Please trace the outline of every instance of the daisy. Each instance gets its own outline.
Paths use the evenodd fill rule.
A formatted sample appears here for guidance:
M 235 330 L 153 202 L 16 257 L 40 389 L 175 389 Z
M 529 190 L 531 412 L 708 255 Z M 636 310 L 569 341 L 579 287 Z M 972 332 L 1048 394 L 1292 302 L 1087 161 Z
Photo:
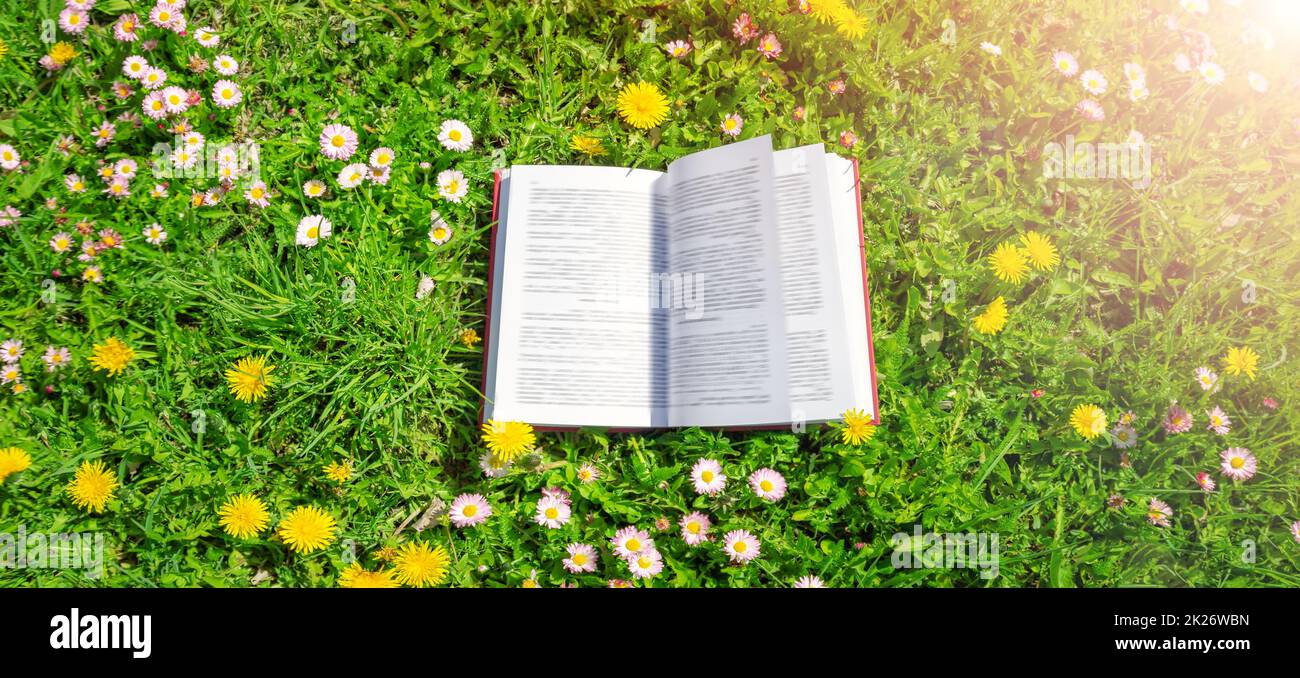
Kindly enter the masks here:
M 1207 412 L 1209 422 L 1207 429 L 1213 431 L 1219 435 L 1225 435 L 1230 432 L 1232 423 L 1228 415 L 1221 408 L 1217 406 Z
M 114 24 L 113 29 L 115 39 L 122 42 L 135 42 L 138 38 L 136 31 L 139 25 L 139 17 L 134 13 L 128 13 L 120 16 Z
M 1108 82 L 1104 75 L 1095 69 L 1090 69 L 1083 72 L 1080 77 L 1080 81 L 1084 89 L 1089 93 L 1095 96 L 1099 96 L 1105 93 L 1108 88 Z
M 157 246 L 162 244 L 168 237 L 166 231 L 157 223 L 152 223 L 142 231 L 142 234 L 149 244 Z
M 120 100 L 124 100 L 129 98 L 133 95 L 134 91 L 128 83 L 119 81 L 115 81 L 112 87 L 114 95 Z
M 340 188 L 349 189 L 354 188 L 364 182 L 369 174 L 369 170 L 368 166 L 358 163 L 354 163 L 345 166 L 340 172 L 336 180 Z
M 1084 404 L 1076 407 L 1071 414 L 1070 423 L 1079 435 L 1089 440 L 1098 436 L 1106 429 L 1107 421 L 1104 411 L 1092 404 Z
M 724 117 L 721 124 L 721 128 L 722 132 L 734 138 L 739 136 L 743 128 L 744 120 L 738 113 L 732 113 Z
M 846 91 L 846 82 L 842 79 L 837 79 L 830 81 L 827 85 L 828 91 L 833 95 L 843 95 Z
M 201 159 L 200 153 L 194 151 L 185 146 L 181 146 L 174 150 L 171 156 L 171 160 L 174 167 L 181 170 L 186 170 L 195 167 Z
M 82 262 L 88 262 L 95 259 L 99 251 L 97 240 L 87 239 L 81 243 L 81 252 L 78 256 L 78 260 Z
M 123 60 L 122 70 L 125 76 L 132 79 L 141 80 L 146 74 L 150 68 L 148 61 L 144 57 L 132 55 Z
M 163 86 L 167 80 L 167 76 L 166 72 L 159 68 L 153 67 L 149 67 L 140 79 L 142 86 L 148 90 L 155 90 Z
M 489 420 L 481 426 L 481 439 L 498 463 L 508 463 L 516 460 L 533 449 L 536 441 L 536 436 L 531 425 L 523 422 Z
M 11 205 L 6 205 L 0 209 L 0 228 L 10 227 L 17 223 L 17 219 L 21 217 L 22 213 Z
M 116 231 L 110 228 L 100 229 L 98 233 L 100 239 L 99 246 L 100 250 L 120 249 L 125 246 L 123 237 Z
M 168 113 L 163 97 L 161 92 L 155 91 L 143 97 L 141 106 L 144 114 L 151 119 L 156 120 L 162 120 Z
M 444 244 L 451 239 L 451 226 L 447 226 L 447 222 L 437 210 L 433 210 L 429 217 L 429 242 L 438 245 Z
M 617 555 L 625 559 L 644 552 L 654 550 L 654 542 L 645 531 L 639 529 L 634 526 L 627 526 L 616 532 L 614 536 L 610 541 L 612 547 Z
M 165 108 L 169 114 L 175 114 L 184 113 L 189 107 L 189 100 L 188 93 L 182 88 L 174 86 L 170 86 L 162 89 L 162 97 Z
M 1215 63 L 1211 62 L 1204 62 L 1198 67 L 1198 71 L 1207 84 L 1214 86 L 1222 84 L 1226 79 L 1226 73 L 1222 67 Z
M 485 476 L 492 478 L 499 478 L 508 475 L 513 465 L 512 461 L 498 466 L 494 464 L 491 452 L 485 452 L 480 456 L 479 465 Z M 424 298 L 419 295 L 417 290 L 417 298 Z M 431 281 L 432 283 L 432 278 L 425 278 Z
M 1250 479 L 1257 472 L 1257 459 L 1247 448 L 1233 447 L 1220 452 L 1221 464 L 1220 469 L 1223 474 L 1235 480 L 1241 481 Z
M 274 385 L 274 379 L 270 373 L 276 368 L 272 365 L 267 365 L 265 356 L 245 357 L 241 359 L 225 372 L 229 392 L 242 402 L 249 403 L 257 401 L 263 398 L 267 395 L 268 388 Z
M 661 555 L 657 550 L 650 549 L 625 558 L 634 578 L 640 579 L 653 577 L 662 572 L 664 566 Z
M 224 109 L 233 107 L 239 104 L 242 100 L 242 92 L 237 84 L 228 80 L 220 80 L 213 86 L 212 97 L 214 105 Z
M 112 141 L 115 135 L 115 126 L 106 120 L 92 131 L 95 138 L 97 147 L 103 147 Z
M 159 3 L 151 11 L 149 15 L 150 21 L 154 26 L 161 28 L 172 28 L 180 14 L 163 3 Z
M 218 46 L 220 42 L 220 37 L 211 26 L 205 26 L 196 30 L 194 36 L 197 42 L 204 47 L 210 48 Z
M 567 505 L 571 504 L 571 495 L 565 490 L 558 487 L 548 487 L 542 489 L 542 496 L 546 498 L 553 498 Z
M 1249 84 L 1252 89 L 1259 93 L 1266 93 L 1269 88 L 1269 82 L 1264 76 L 1256 72 L 1252 71 L 1248 73 L 1247 79 Z
M 0 344 L 0 360 L 7 364 L 18 362 L 24 353 L 23 342 L 19 339 L 10 339 Z
M 304 195 L 309 198 L 318 198 L 324 195 L 326 191 L 326 185 L 321 181 L 313 179 L 304 183 L 302 189 Z
M 662 123 L 668 116 L 668 101 L 655 84 L 641 82 L 627 84 L 620 92 L 617 98 L 617 109 L 620 116 L 625 122 L 639 129 L 649 129 Z
M 1079 68 L 1078 63 L 1073 55 L 1064 51 L 1056 51 L 1053 56 L 1053 63 L 1054 67 L 1059 74 L 1066 77 L 1071 77 L 1077 73 Z
M 681 58 L 686 56 L 692 50 L 692 46 L 690 42 L 683 40 L 676 40 L 665 43 L 664 47 L 668 55 L 673 58 Z
M 986 41 L 980 43 L 980 49 L 991 56 L 997 57 L 1002 55 L 1002 51 L 1001 47 L 993 43 Z
M 216 57 L 212 63 L 212 68 L 218 73 L 225 76 L 230 76 L 236 74 L 239 68 L 238 62 L 228 55 L 223 54 Z
M 244 539 L 255 536 L 263 531 L 269 523 L 269 513 L 264 502 L 253 494 L 240 494 L 229 497 L 218 510 L 219 522 L 227 534 L 238 539 Z
M 988 257 L 989 264 L 998 278 L 1004 281 L 1019 284 L 1027 277 L 1029 269 L 1029 260 L 1025 251 L 1008 242 L 1003 242 Z
M 380 147 L 371 152 L 369 156 L 369 163 L 371 167 L 386 168 L 392 164 L 395 154 L 391 148 L 385 147 Z
M 1094 122 L 1099 122 L 1105 120 L 1105 110 L 1098 102 L 1092 99 L 1085 98 L 1076 105 L 1076 110 L 1087 120 Z
M 700 512 L 692 512 L 681 519 L 680 524 L 682 538 L 688 546 L 695 546 L 710 540 L 709 532 L 711 525 L 709 518 Z
M 218 164 L 217 175 L 223 186 L 233 186 L 240 174 L 238 166 L 233 164 Z
M 328 158 L 336 160 L 345 160 L 349 158 L 356 152 L 358 145 L 357 135 L 349 126 L 338 124 L 333 124 L 325 126 L 319 138 L 321 152 Z
M 166 184 L 155 184 L 150 192 L 150 196 L 156 199 L 166 198 L 169 194 Z
M 478 525 L 486 521 L 492 514 L 492 509 L 484 497 L 480 494 L 472 494 L 466 493 L 456 497 L 451 505 L 449 516 L 450 521 L 458 528 L 464 528 Z
M 1204 492 L 1213 492 L 1216 488 L 1216 484 L 1212 477 L 1207 473 L 1202 471 L 1197 473 L 1196 478 L 1197 483 Z
M 1119 449 L 1130 449 L 1137 445 L 1137 435 L 1136 431 L 1133 427 L 1125 425 L 1116 425 L 1111 432 L 1114 446 Z
M 9 384 L 21 384 L 22 380 L 21 368 L 18 363 L 5 363 L 0 370 L 0 384 L 8 385 Z
M 89 23 L 88 14 L 84 11 L 70 7 L 66 7 L 59 13 L 59 25 L 62 30 L 70 34 L 77 35 L 81 34 L 86 28 Z
M 1146 516 L 1148 521 L 1153 525 L 1161 527 L 1170 527 L 1170 522 L 1169 518 L 1173 515 L 1173 511 L 1168 504 L 1158 499 L 1150 499 L 1150 502 Z
M 1249 347 L 1230 347 L 1222 361 L 1225 370 L 1229 375 L 1236 376 L 1245 375 L 1252 380 L 1256 377 L 1259 355 Z
M 368 167 L 368 177 L 371 182 L 377 185 L 384 186 L 388 184 L 392 170 L 388 167 Z
M 858 142 L 858 138 L 855 133 L 850 130 L 846 130 L 840 133 L 839 140 L 840 145 L 847 149 L 852 149 Z
M 301 219 L 297 227 L 296 244 L 306 247 L 313 247 L 318 244 L 320 240 L 329 238 L 332 234 L 332 222 L 320 215 L 309 215 Z
M 1298 543 L 1300 543 L 1300 520 L 1299 520 L 1292 523 L 1290 527 L 1291 534 L 1293 535 L 1294 540 Z
M 74 477 L 65 490 L 72 499 L 75 506 L 90 512 L 103 512 L 108 501 L 113 498 L 114 489 L 119 486 L 115 474 L 111 473 L 102 460 L 83 461 L 76 470 Z
M 430 276 L 423 276 L 417 285 L 416 296 L 416 300 L 424 299 L 434 290 L 436 283 Z M 509 467 L 513 462 L 511 461 L 505 461 L 502 466 Z M 490 451 L 487 455 L 491 456 Z
M 772 502 L 777 501 L 784 497 L 787 487 L 786 481 L 780 473 L 768 468 L 761 468 L 749 476 L 749 483 L 756 496 L 766 501 Z
M 1131 62 L 1123 64 L 1123 73 L 1126 79 L 1131 85 L 1136 84 L 1144 84 L 1146 77 L 1145 69 L 1139 64 Z
M 1162 424 L 1165 431 L 1171 434 L 1183 433 L 1190 430 L 1193 422 L 1190 413 L 1175 402 L 1170 405 Z
M 826 588 L 823 582 L 819 577 L 812 575 L 806 575 L 796 581 L 793 587 L 796 588 Z
M 598 469 L 590 463 L 583 463 L 576 472 L 576 476 L 581 483 L 589 484 L 597 480 L 600 476 Z
M 724 551 L 734 563 L 744 564 L 759 556 L 761 548 L 760 541 L 746 530 L 736 530 L 727 533 L 724 538 Z
M 461 171 L 448 169 L 441 172 L 437 175 L 438 190 L 441 197 L 453 203 L 459 203 L 468 191 L 468 185 Z
M 774 59 L 782 53 L 783 48 L 781 43 L 774 33 L 769 32 L 759 41 L 757 49 L 762 55 L 768 59 Z
M 595 549 L 590 545 L 579 543 L 571 543 L 565 548 L 568 555 L 562 562 L 565 569 L 574 574 L 594 572 L 596 568 L 597 556 Z
M 449 119 L 441 123 L 438 135 L 438 139 L 444 148 L 461 152 L 469 150 L 473 143 L 473 134 L 467 125 L 461 121 L 454 119 Z
M 570 505 L 557 497 L 551 496 L 541 498 L 537 503 L 534 521 L 549 529 L 558 529 L 569 522 L 571 514 Z
M 974 326 L 977 331 L 983 334 L 996 334 L 1004 328 L 1008 318 L 1008 312 L 1004 297 L 1000 296 L 992 301 L 979 316 L 974 319 Z
M 67 232 L 61 232 L 54 235 L 49 242 L 50 249 L 57 253 L 63 253 L 68 251 L 72 245 L 72 238 Z
M 129 180 L 124 177 L 115 177 L 109 184 L 103 192 L 115 198 L 122 199 L 130 196 L 130 189 Z
M 183 135 L 182 142 L 186 147 L 196 151 L 202 149 L 206 143 L 206 139 L 204 135 L 197 131 L 189 131 Z M 231 157 L 234 152 L 233 148 L 226 146 L 221 149 L 218 154 L 218 165 L 228 165 L 233 164 L 236 159 Z
M 732 25 L 733 34 L 739 41 L 742 46 L 759 35 L 759 29 L 748 13 L 742 12 Z
M 260 181 L 256 181 L 249 186 L 244 195 L 244 196 L 249 203 L 260 208 L 266 208 L 269 204 L 269 194 L 265 183 Z
M 691 471 L 691 476 L 696 492 L 700 494 L 715 495 L 723 490 L 726 484 L 726 478 L 719 463 L 711 459 L 701 459 L 694 464 Z
M 336 522 L 331 515 L 314 506 L 301 506 L 294 509 L 282 519 L 276 530 L 279 537 L 293 552 L 301 554 L 309 553 L 323 549 L 335 540 Z

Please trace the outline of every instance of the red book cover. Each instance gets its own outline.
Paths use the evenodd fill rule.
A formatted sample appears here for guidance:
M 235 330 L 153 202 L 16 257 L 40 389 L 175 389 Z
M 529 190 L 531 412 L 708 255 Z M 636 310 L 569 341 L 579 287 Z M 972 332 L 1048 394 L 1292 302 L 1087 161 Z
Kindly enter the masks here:
M 855 195 L 858 205 L 858 231 L 861 254 L 861 265 L 864 302 L 864 311 L 867 334 L 867 347 L 874 412 L 873 424 L 877 425 L 881 423 L 878 393 L 878 382 L 874 354 L 874 348 L 868 279 L 867 253 L 861 208 L 860 179 L 858 172 L 858 162 L 856 158 L 852 160 L 855 184 Z M 494 174 L 493 198 L 490 233 L 486 309 L 483 335 L 481 392 L 486 399 L 487 366 L 491 340 L 491 312 L 493 301 L 496 244 L 502 176 L 498 169 Z M 767 426 L 724 427 L 724 430 L 742 431 L 747 430 L 774 430 L 787 428 L 788 424 Z M 578 430 L 573 427 L 556 427 L 534 426 L 537 431 L 567 431 Z M 480 403 L 479 422 L 485 422 L 486 400 Z M 626 429 L 626 432 L 642 431 L 646 429 Z M 624 429 L 609 429 L 618 432 Z

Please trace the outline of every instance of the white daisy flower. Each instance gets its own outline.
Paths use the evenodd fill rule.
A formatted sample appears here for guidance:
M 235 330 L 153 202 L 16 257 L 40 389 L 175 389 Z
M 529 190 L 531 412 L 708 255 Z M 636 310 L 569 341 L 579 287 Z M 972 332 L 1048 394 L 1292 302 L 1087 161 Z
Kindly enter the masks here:
M 362 183 L 369 175 L 369 170 L 368 166 L 360 163 L 354 163 L 346 166 L 341 170 L 337 178 L 337 182 L 341 188 L 348 189 L 354 188 Z
M 1104 75 L 1098 71 L 1093 69 L 1089 69 L 1080 76 L 1080 80 L 1084 89 L 1091 94 L 1100 96 L 1105 93 L 1108 87 L 1108 82 Z
M 212 65 L 213 69 L 218 73 L 225 76 L 230 76 L 236 74 L 239 68 L 238 62 L 228 55 L 223 54 L 218 56 L 213 60 Z
M 220 41 L 220 36 L 215 32 L 213 28 L 209 26 L 205 26 L 195 30 L 195 38 L 202 46 L 211 48 L 219 45 Z
M 150 68 L 148 61 L 142 57 L 132 55 L 123 60 L 122 72 L 129 78 L 136 80 L 142 80 Z
M 311 198 L 318 198 L 324 195 L 326 191 L 326 185 L 321 181 L 313 179 L 304 183 L 302 189 L 304 196 Z
M 1200 65 L 1198 71 L 1207 84 L 1213 86 L 1217 86 L 1223 83 L 1226 79 L 1226 73 L 1222 67 L 1215 63 L 1211 62 L 1205 62 Z
M 143 230 L 142 234 L 150 245 L 160 245 L 166 240 L 168 236 L 165 230 L 157 223 L 152 223 Z
M 383 168 L 389 167 L 392 163 L 396 154 L 391 148 L 385 147 L 381 147 L 374 150 L 369 156 L 369 163 L 372 167 Z
M 441 144 L 447 149 L 464 152 L 470 149 L 473 142 L 473 134 L 466 124 L 458 120 L 451 119 L 443 122 L 440 127 L 438 138 Z
M 443 217 L 436 210 L 431 213 L 431 226 L 428 234 L 429 240 L 435 244 L 440 246 L 446 243 L 451 237 L 453 233 L 452 230 Z
M 218 81 L 213 87 L 212 96 L 214 105 L 220 108 L 230 108 L 239 104 L 242 100 L 242 92 L 237 84 L 232 81 L 223 79 Z
M 459 171 L 450 169 L 440 172 L 437 176 L 437 182 L 440 196 L 450 202 L 459 203 L 468 191 L 468 185 L 463 174 Z
M 309 215 L 301 219 L 297 227 L 296 241 L 298 245 L 310 248 L 318 244 L 320 240 L 329 238 L 332 234 L 332 223 L 321 215 Z

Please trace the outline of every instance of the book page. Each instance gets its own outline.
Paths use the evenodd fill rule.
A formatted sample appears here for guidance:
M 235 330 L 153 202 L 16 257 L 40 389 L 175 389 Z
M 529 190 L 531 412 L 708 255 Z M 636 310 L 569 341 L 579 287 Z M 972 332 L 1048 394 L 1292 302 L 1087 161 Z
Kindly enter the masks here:
M 878 412 L 870 373 L 866 302 L 865 298 L 861 223 L 859 217 L 861 209 L 857 191 L 857 174 L 851 161 L 833 154 L 825 154 L 825 162 L 830 188 L 831 210 L 835 234 L 835 255 L 840 274 L 840 284 L 846 332 L 847 351 L 844 362 L 853 382 L 853 405 L 874 418 Z
M 667 317 L 653 312 L 645 291 L 651 272 L 665 268 L 667 252 L 663 237 L 667 183 L 664 173 L 616 168 L 557 166 L 512 166 L 505 214 L 510 218 L 495 275 L 500 278 L 500 307 L 494 320 L 493 399 L 484 410 L 487 418 L 525 421 L 536 425 L 640 427 L 667 426 L 667 382 L 666 377 Z
M 776 151 L 774 155 L 775 195 L 784 297 L 784 313 L 789 359 L 789 392 L 793 422 L 814 422 L 838 419 L 844 410 L 853 406 L 855 398 L 853 380 L 847 363 L 846 322 L 831 210 L 831 198 L 822 144 Z
M 669 421 L 670 426 L 745 426 L 788 422 L 791 417 L 787 388 L 784 310 L 773 195 L 773 169 L 770 137 L 765 136 L 686 156 L 670 164 L 671 214 L 668 220 L 669 261 L 665 274 L 691 288 L 696 303 L 693 308 L 671 309 L 669 334 L 668 381 L 670 398 Z

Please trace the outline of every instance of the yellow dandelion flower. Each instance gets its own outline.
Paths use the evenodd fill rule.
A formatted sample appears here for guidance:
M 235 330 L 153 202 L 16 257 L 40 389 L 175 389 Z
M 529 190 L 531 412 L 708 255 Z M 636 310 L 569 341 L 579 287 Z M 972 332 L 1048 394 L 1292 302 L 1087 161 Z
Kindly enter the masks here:
M 219 509 L 220 522 L 227 534 L 240 539 L 249 538 L 257 535 L 265 529 L 269 522 L 269 513 L 263 501 L 252 494 L 239 494 L 229 498 Z
M 382 562 L 390 562 L 397 556 L 397 549 L 390 546 L 386 546 L 379 549 L 372 554 L 374 558 Z
M 77 469 L 73 479 L 65 489 L 77 507 L 88 511 L 102 512 L 118 484 L 115 475 L 111 473 L 101 460 L 83 462 Z
M 269 386 L 273 386 L 273 379 L 270 374 L 276 367 L 266 364 L 265 357 L 246 357 L 240 360 L 231 368 L 226 371 L 225 375 L 227 379 L 229 391 L 241 401 L 248 403 L 259 400 L 265 397 Z
M 1029 266 L 1028 259 L 1024 251 L 1012 244 L 1004 242 L 1000 244 L 988 258 L 991 267 L 998 278 L 1004 281 L 1018 284 L 1026 278 Z
M 618 95 L 617 104 L 618 113 L 624 121 L 637 128 L 646 129 L 652 128 L 665 120 L 668 114 L 668 100 L 653 83 L 637 82 L 626 85 Z
M 407 543 L 399 549 L 394 559 L 394 567 L 396 571 L 396 579 L 401 583 L 417 587 L 436 586 L 446 579 L 450 557 L 446 549 L 441 545 L 432 548 L 426 543 Z
M 821 24 L 829 24 L 835 21 L 836 16 L 844 11 L 849 9 L 843 0 L 808 0 L 810 14 Z
M 571 140 L 570 147 L 571 149 L 590 156 L 605 156 L 607 152 L 599 138 L 588 136 L 574 136 Z
M 475 328 L 469 328 L 462 331 L 459 336 L 461 343 L 468 348 L 473 348 L 482 341 Z
M 31 466 L 31 458 L 29 454 L 20 448 L 14 447 L 8 447 L 10 448 L 0 449 L 0 483 L 3 483 L 9 475 L 25 470 Z
M 328 464 L 323 468 L 325 476 L 339 484 L 342 484 L 349 480 L 353 472 L 353 467 L 350 461 L 332 462 Z
M 482 425 L 482 439 L 492 454 L 493 465 L 499 467 L 512 462 L 533 449 L 536 441 L 536 436 L 531 425 L 521 422 L 502 422 L 490 420 Z
M 1238 376 L 1244 374 L 1253 380 L 1256 376 L 1259 359 L 1259 355 L 1249 347 L 1230 347 L 1227 353 L 1222 360 L 1223 365 L 1227 373 L 1234 376 Z
M 71 61 L 76 55 L 76 51 L 72 45 L 63 41 L 59 41 L 52 46 L 48 54 L 52 61 L 60 65 L 64 65 Z
M 833 19 L 837 33 L 851 40 L 859 40 L 866 35 L 868 24 L 867 19 L 848 7 L 843 7 L 834 13 Z
M 981 314 L 974 319 L 974 326 L 977 331 L 983 334 L 996 334 L 1003 329 L 1009 316 L 1007 306 L 1003 297 L 999 296 L 990 303 Z
M 858 408 L 845 411 L 842 415 L 844 426 L 841 430 L 842 443 L 854 445 L 859 445 L 863 442 L 869 440 L 874 436 L 876 428 L 871 418 Z
M 1050 270 L 1061 261 L 1057 249 L 1049 237 L 1042 235 L 1035 231 L 1029 231 L 1020 235 L 1020 240 L 1027 257 L 1035 269 L 1042 271 Z
M 337 584 L 342 588 L 398 588 L 399 584 L 394 577 L 394 572 L 390 569 L 383 569 L 376 571 L 367 571 L 358 562 L 353 562 L 340 573 Z
M 1078 434 L 1086 439 L 1090 440 L 1101 434 L 1107 428 L 1107 420 L 1105 412 L 1100 408 L 1092 404 L 1076 406 L 1071 415 L 1070 422 Z
M 133 359 L 136 351 L 115 337 L 111 337 L 102 344 L 95 344 L 90 362 L 94 365 L 94 370 L 106 370 L 109 376 L 115 376 L 121 373 Z
M 310 553 L 321 549 L 333 542 L 336 525 L 334 518 L 317 507 L 311 506 L 297 507 L 279 523 L 277 534 L 295 553 Z

